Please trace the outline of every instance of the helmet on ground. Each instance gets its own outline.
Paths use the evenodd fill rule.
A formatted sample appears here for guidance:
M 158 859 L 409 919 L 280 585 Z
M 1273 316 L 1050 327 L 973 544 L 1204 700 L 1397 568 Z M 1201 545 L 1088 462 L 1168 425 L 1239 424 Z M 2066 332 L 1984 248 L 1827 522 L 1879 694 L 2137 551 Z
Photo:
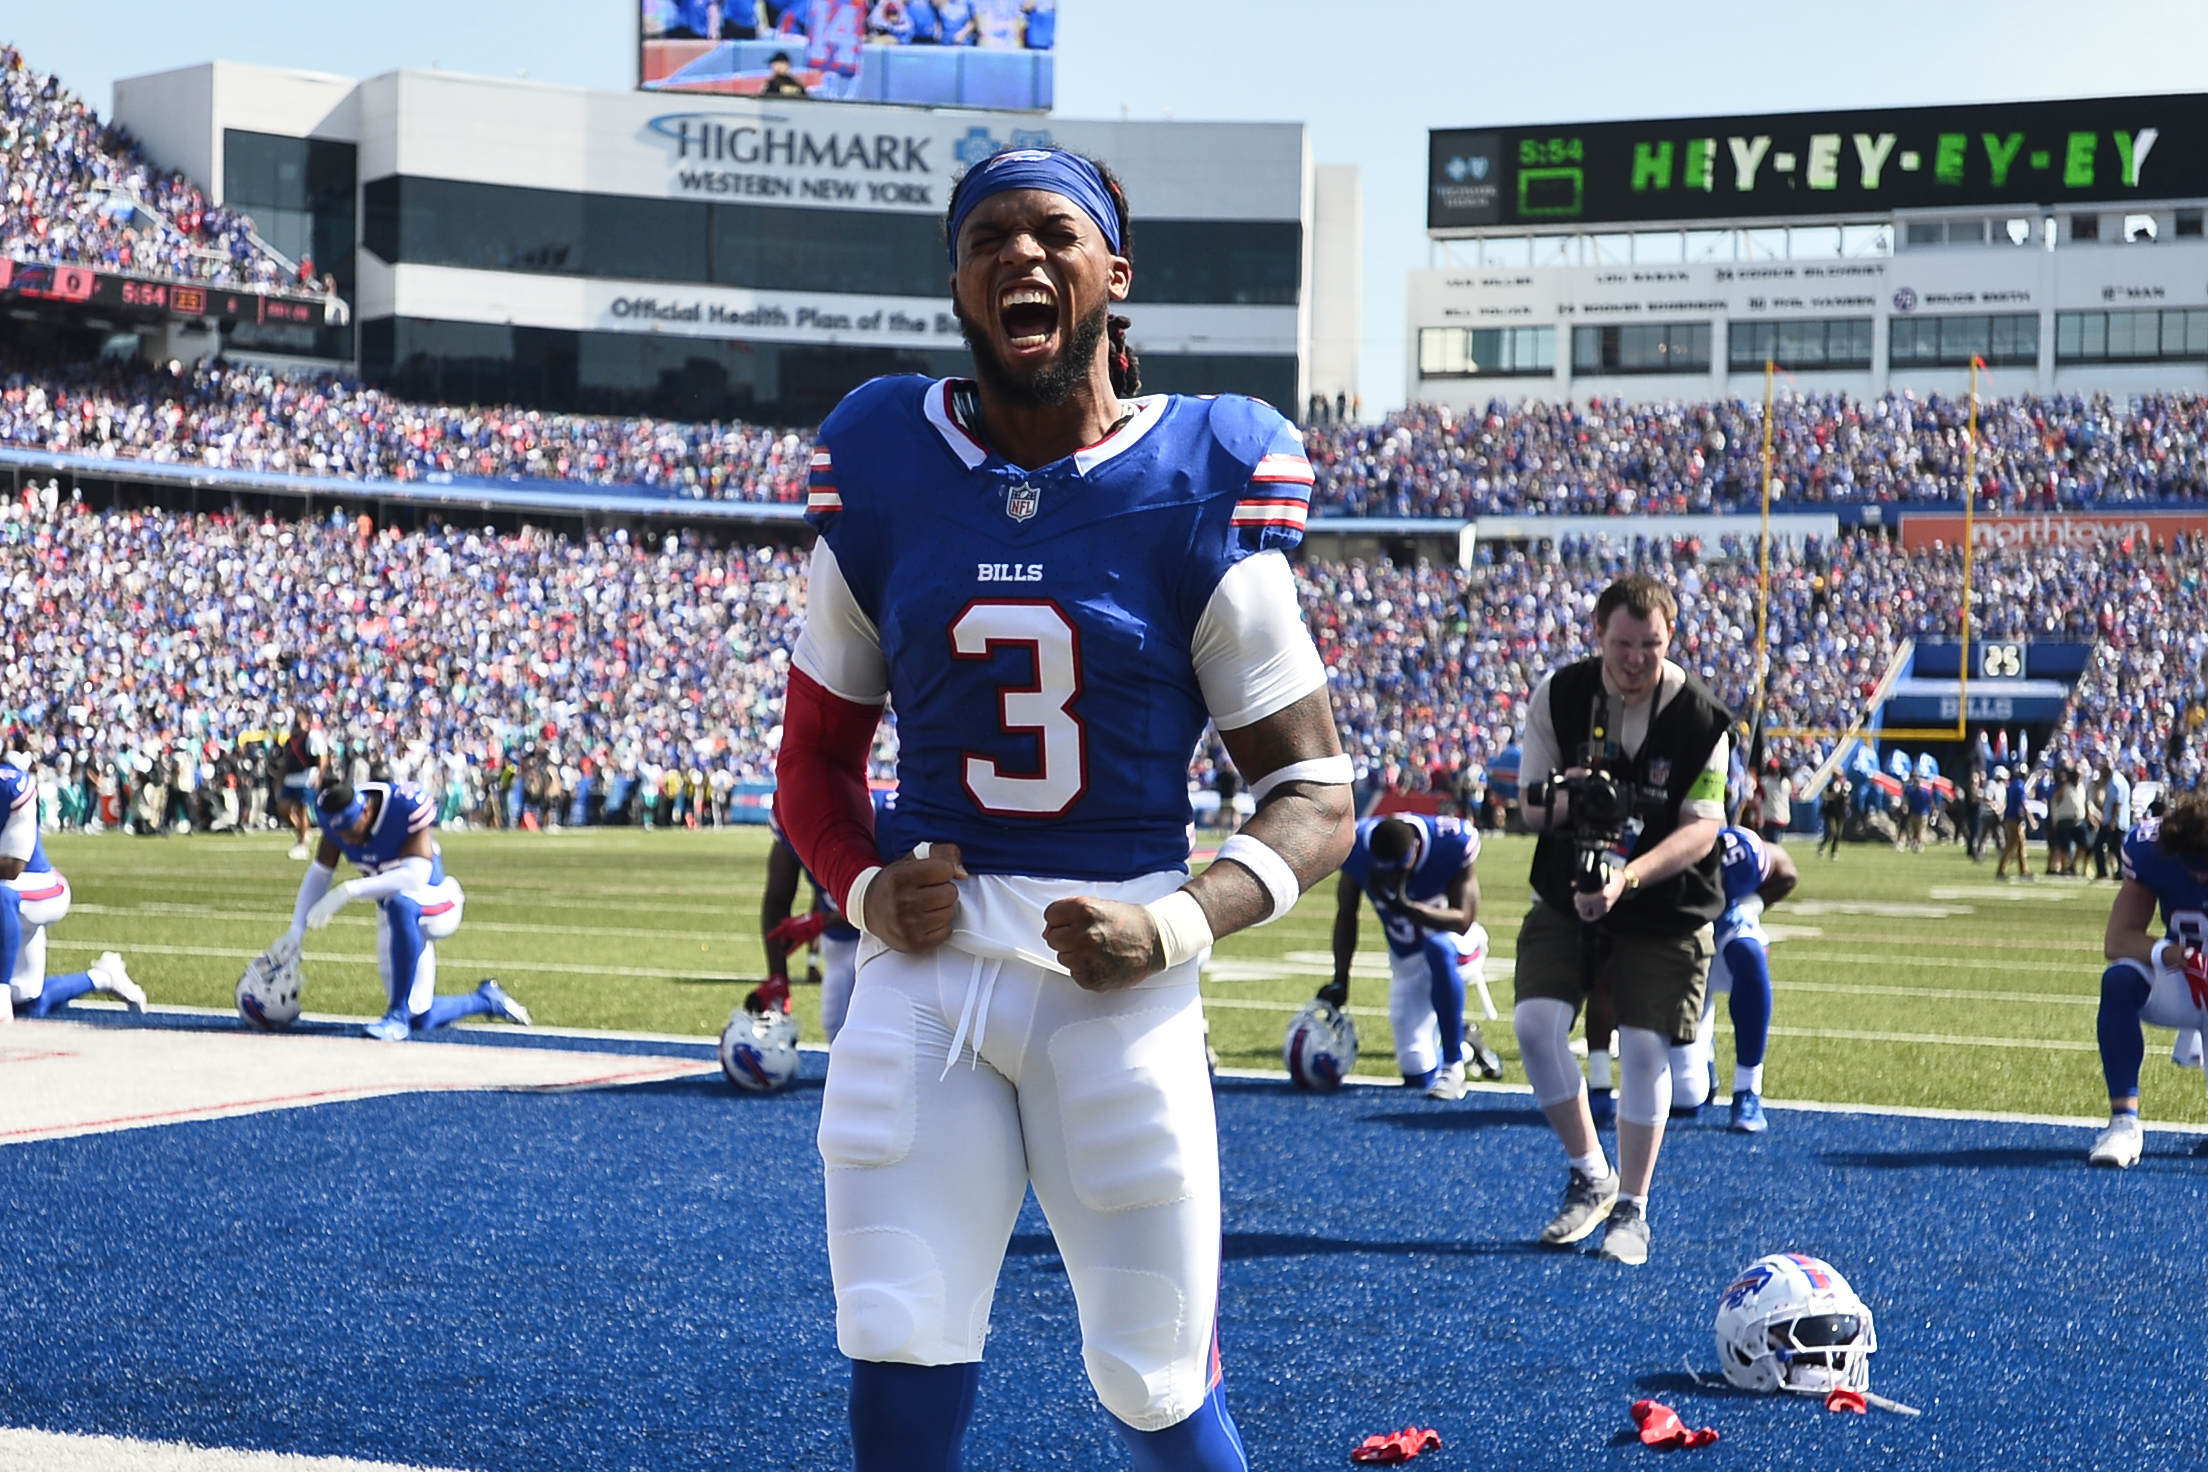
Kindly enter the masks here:
M 719 1043 L 719 1061 L 725 1077 L 741 1092 L 765 1094 L 782 1090 L 797 1077 L 800 1061 L 796 1024 L 777 1008 L 755 1013 L 739 1007 L 732 1014 Z
M 289 1028 L 301 1016 L 303 976 L 296 956 L 279 961 L 265 954 L 250 961 L 235 988 L 235 1003 L 240 1016 L 249 1026 L 260 1030 L 275 1031 Z
M 1355 1027 L 1346 1014 L 1323 999 L 1315 999 L 1305 1005 L 1289 1025 L 1283 1043 L 1283 1061 L 1297 1087 L 1324 1092 L 1338 1089 L 1353 1067 L 1359 1050 Z
M 1873 1314 L 1838 1271 L 1821 1259 L 1794 1253 L 1766 1255 L 1747 1267 L 1721 1295 L 1715 1322 L 1716 1347 L 1726 1380 L 1741 1389 L 1823 1396 L 1838 1386 L 1862 1392 L 1868 1388 L 1868 1358 L 1877 1348 Z

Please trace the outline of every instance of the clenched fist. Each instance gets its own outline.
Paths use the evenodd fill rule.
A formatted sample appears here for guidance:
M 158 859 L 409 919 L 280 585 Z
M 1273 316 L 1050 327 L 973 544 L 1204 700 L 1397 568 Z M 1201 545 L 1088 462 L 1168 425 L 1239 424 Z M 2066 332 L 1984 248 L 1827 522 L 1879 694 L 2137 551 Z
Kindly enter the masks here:
M 886 864 L 867 887 L 864 899 L 864 928 L 895 950 L 908 953 L 926 952 L 944 944 L 952 935 L 959 897 L 954 882 L 968 878 L 959 848 L 953 843 L 930 845 L 927 857 L 908 857 Z
M 1053 902 L 1045 911 L 1044 938 L 1081 987 L 1104 993 L 1132 986 L 1163 968 L 1164 956 L 1156 921 L 1143 906 L 1085 896 Z

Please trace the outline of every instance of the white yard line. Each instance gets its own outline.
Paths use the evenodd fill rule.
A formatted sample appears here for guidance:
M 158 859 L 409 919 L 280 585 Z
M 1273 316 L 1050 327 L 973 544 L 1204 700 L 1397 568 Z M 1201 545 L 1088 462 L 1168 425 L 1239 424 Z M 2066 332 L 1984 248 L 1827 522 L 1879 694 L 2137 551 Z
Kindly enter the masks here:
M 99 1436 L 72 1435 L 17 1428 L 0 1428 L 0 1472 L 400 1472 L 402 1465 L 334 1457 L 318 1457 Z M 440 1472 L 436 1469 L 407 1467 L 405 1472 Z

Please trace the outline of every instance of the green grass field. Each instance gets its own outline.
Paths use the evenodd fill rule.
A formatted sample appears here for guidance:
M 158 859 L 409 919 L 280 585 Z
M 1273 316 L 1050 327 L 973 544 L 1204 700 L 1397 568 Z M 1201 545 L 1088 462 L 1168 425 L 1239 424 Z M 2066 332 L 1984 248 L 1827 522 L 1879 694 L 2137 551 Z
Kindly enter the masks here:
M 1766 1090 L 1775 1098 L 2096 1116 L 2106 1112 L 2094 1040 L 2102 932 L 2113 885 L 2057 880 L 2001 886 L 1954 847 L 1916 856 L 1851 845 L 1838 864 L 1816 861 L 1804 842 L 1791 848 L 1804 873 L 1796 898 L 1770 912 L 1776 997 Z M 757 918 L 767 840 L 763 829 L 694 833 L 621 830 L 443 834 L 446 863 L 468 892 L 465 924 L 440 950 L 440 990 L 455 991 L 493 973 L 546 1024 L 713 1036 L 761 970 Z M 49 852 L 74 885 L 75 911 L 50 937 L 50 970 L 80 968 L 102 949 L 120 950 L 154 1001 L 228 1008 L 241 966 L 285 928 L 302 865 L 285 858 L 286 836 L 134 838 L 50 837 Z M 1327 881 L 1282 922 L 1223 942 L 1207 981 L 1213 1042 L 1227 1066 L 1275 1068 L 1287 1018 L 1326 977 L 1335 885 Z M 373 959 L 373 910 L 362 904 L 307 943 L 308 1008 L 367 1016 L 383 1010 Z M 1508 1020 L 1512 997 L 1507 965 L 1527 899 L 1528 839 L 1490 838 L 1480 863 L 1484 920 L 1493 937 L 1492 988 L 1502 1019 L 1483 1030 L 1522 1082 Z M 1384 951 L 1368 909 L 1351 1002 L 1365 1048 L 1359 1073 L 1391 1076 Z M 2202 1075 L 2167 1065 L 2168 1033 L 2150 1030 L 2143 1107 L 2154 1120 L 2208 1120 Z M 807 1038 L 819 1039 L 817 990 L 797 988 L 796 1004 Z M 1721 1083 L 1729 1082 L 1730 1042 L 1719 1007 Z

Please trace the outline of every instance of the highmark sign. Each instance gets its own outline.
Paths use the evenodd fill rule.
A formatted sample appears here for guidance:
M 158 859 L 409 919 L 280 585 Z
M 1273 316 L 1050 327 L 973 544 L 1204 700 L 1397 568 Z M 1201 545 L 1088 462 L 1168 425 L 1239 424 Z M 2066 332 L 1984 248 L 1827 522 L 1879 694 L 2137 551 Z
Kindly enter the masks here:
M 743 337 L 751 340 L 842 344 L 853 343 L 898 347 L 960 347 L 963 338 L 947 304 L 916 299 L 813 295 L 711 288 L 641 292 L 612 283 L 590 284 L 585 313 L 594 328 L 625 332 L 656 332 L 699 337 Z
M 687 197 L 782 201 L 794 205 L 942 212 L 947 206 L 950 186 L 964 170 L 1007 148 L 1050 145 L 1049 129 L 1000 129 L 966 119 L 946 118 L 931 127 L 900 116 L 895 132 L 800 125 L 782 113 L 701 111 L 662 114 L 647 121 L 643 133 L 660 148 L 667 165 L 670 194 Z

